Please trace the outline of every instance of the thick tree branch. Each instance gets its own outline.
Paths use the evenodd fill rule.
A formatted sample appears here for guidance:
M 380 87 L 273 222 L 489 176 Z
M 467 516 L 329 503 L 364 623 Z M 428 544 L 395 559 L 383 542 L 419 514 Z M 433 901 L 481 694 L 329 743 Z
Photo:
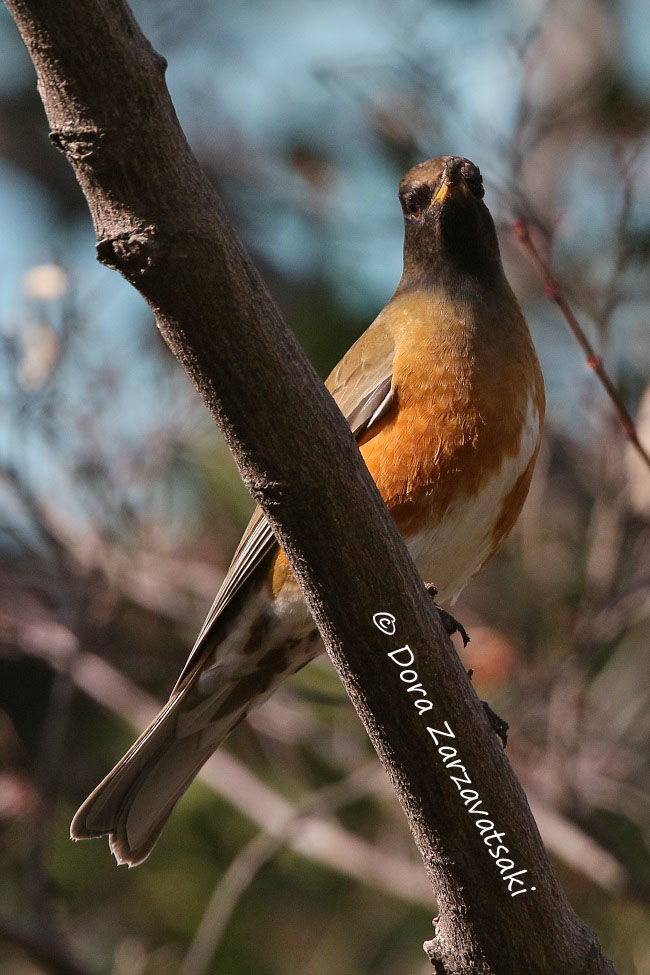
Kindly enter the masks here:
M 495 736 L 388 513 L 364 465 L 345 422 L 284 323 L 226 219 L 222 207 L 190 151 L 177 120 L 163 80 L 164 61 L 151 49 L 122 0 L 7 0 L 32 58 L 55 143 L 67 154 L 86 197 L 97 234 L 99 260 L 121 272 L 141 292 L 155 312 L 157 325 L 223 430 L 247 484 L 262 505 L 295 571 L 339 674 L 396 789 L 431 880 L 441 914 L 430 953 L 437 971 L 453 975 L 535 975 L 613 972 L 592 935 L 574 914 L 554 879 L 524 795 Z M 409 644 L 422 690 L 420 710 L 389 653 Z M 500 868 L 476 821 L 491 822 L 510 851 Z M 520 893 L 503 878 L 509 858 L 523 872 L 528 892 Z M 390 612 L 396 620 L 394 633 L 382 632 L 372 621 L 377 612 Z M 444 747 L 458 750 L 457 768 L 445 768 L 453 753 Z M 461 763 L 471 784 L 457 786 Z M 431 736 L 427 726 L 454 734 Z

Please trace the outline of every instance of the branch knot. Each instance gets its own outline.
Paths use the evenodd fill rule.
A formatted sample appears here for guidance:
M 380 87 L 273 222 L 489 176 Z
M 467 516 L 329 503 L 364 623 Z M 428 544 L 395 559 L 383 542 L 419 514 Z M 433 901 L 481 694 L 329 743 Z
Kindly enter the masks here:
M 160 233 L 153 224 L 121 233 L 111 237 L 100 239 L 96 245 L 97 257 L 102 264 L 119 271 L 129 280 L 140 277 L 159 263 L 163 254 L 169 250 L 169 242 L 166 236 Z
M 73 128 L 69 129 L 59 128 L 53 128 L 49 134 L 50 139 L 57 148 L 67 156 L 71 163 L 77 163 L 90 160 L 104 138 L 104 133 L 97 128 L 79 129 Z

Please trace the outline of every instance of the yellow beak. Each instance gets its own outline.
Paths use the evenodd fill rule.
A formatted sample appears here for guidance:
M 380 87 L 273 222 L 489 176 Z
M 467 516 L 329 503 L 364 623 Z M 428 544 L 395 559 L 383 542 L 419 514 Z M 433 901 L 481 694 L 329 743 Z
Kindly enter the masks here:
M 448 196 L 451 194 L 452 188 L 449 184 L 446 179 L 443 179 L 432 200 L 432 204 L 437 202 L 440 203 L 444 203 Z

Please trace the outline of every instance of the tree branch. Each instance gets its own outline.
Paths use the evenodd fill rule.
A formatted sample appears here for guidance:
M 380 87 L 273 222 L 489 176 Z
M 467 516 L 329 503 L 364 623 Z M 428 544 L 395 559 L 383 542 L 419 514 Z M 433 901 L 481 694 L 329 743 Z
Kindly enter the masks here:
M 578 321 L 558 281 L 553 275 L 549 260 L 543 258 L 531 235 L 530 226 L 523 217 L 519 217 L 513 222 L 512 231 L 514 235 L 527 251 L 540 276 L 546 297 L 557 305 L 566 322 L 569 329 L 584 353 L 587 366 L 595 373 L 611 402 L 618 420 L 627 438 L 650 469 L 650 455 L 640 441 L 635 424 L 621 397 L 604 367 L 602 359 L 596 352 Z
M 484 715 L 483 710 L 342 417 L 282 319 L 224 215 L 223 208 L 192 155 L 177 120 L 164 81 L 164 61 L 152 50 L 122 0 L 7 0 L 34 63 L 54 142 L 66 153 L 86 197 L 97 235 L 99 260 L 121 272 L 148 300 L 161 333 L 199 390 L 230 445 L 244 479 L 263 508 L 293 568 L 339 674 L 396 789 L 441 909 L 436 938 L 429 951 L 437 972 L 453 975 L 542 975 L 571 971 L 593 974 L 613 971 L 591 934 L 573 912 L 553 876 L 524 795 Z M 423 693 L 417 708 L 389 652 L 409 645 Z M 496 859 L 478 823 L 491 821 L 510 852 Z M 377 612 L 390 612 L 396 620 L 393 634 L 372 622 Z M 526 892 L 507 879 L 509 861 L 525 873 Z M 451 776 L 464 767 L 463 796 Z M 456 769 L 445 768 L 457 750 Z
M 296 805 L 291 815 L 275 836 L 265 833 L 258 834 L 238 853 L 212 893 L 200 923 L 179 971 L 179 975 L 204 975 L 208 970 L 213 957 L 239 901 L 258 873 L 281 849 L 295 831 L 301 829 L 301 819 L 315 813 L 326 815 L 367 793 L 379 768 L 374 763 L 357 769 L 342 780 L 325 786 L 306 796 Z

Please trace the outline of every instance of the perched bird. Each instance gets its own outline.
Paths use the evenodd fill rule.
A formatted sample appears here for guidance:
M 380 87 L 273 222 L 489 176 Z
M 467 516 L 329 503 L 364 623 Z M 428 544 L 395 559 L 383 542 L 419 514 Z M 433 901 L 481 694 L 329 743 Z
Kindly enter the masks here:
M 391 300 L 327 378 L 327 386 L 355 434 L 364 459 L 424 579 L 436 586 L 439 601 L 453 599 L 502 543 L 517 518 L 527 494 L 539 446 L 545 406 L 543 379 L 528 328 L 503 271 L 494 224 L 484 201 L 481 171 L 467 159 L 452 156 L 425 161 L 407 172 L 399 187 L 405 230 L 403 275 Z M 322 642 L 299 588 L 260 508 L 256 510 L 243 536 L 219 592 L 167 704 L 144 733 L 77 811 L 70 832 L 77 839 L 109 834 L 110 846 L 119 863 L 137 864 L 147 857 L 172 809 L 210 755 L 250 710 L 267 698 L 280 683 L 323 650 Z

